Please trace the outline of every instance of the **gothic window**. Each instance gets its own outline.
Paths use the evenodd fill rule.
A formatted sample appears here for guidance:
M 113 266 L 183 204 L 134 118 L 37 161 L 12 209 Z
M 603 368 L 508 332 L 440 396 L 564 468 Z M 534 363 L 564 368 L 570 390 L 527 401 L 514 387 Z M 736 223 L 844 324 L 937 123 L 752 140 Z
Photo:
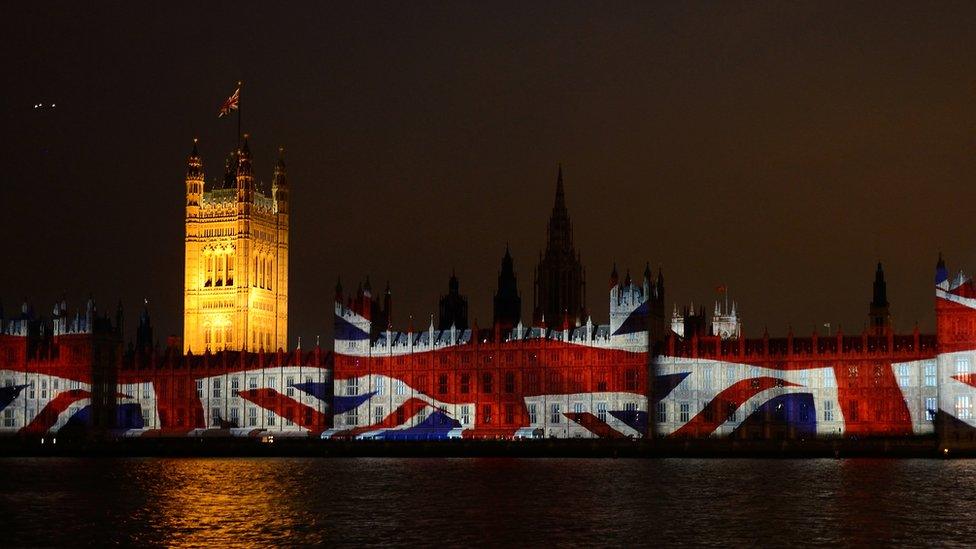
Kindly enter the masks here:
M 209 287 L 213 285 L 214 271 L 214 263 L 213 256 L 207 253 L 205 263 L 206 261 L 206 270 L 205 287 Z
M 559 424 L 561 419 L 560 404 L 556 403 L 552 403 L 550 407 L 550 422 L 554 424 Z
M 234 282 L 234 256 L 231 254 L 227 254 L 227 285 L 232 286 Z
M 515 393 L 515 375 L 513 371 L 509 371 L 505 373 L 505 393 Z
M 216 282 L 214 286 L 223 286 L 223 282 L 225 273 L 224 255 L 217 255 L 215 259 Z
M 256 255 L 254 259 L 254 264 L 252 276 L 252 286 L 256 287 L 258 284 L 258 259 Z
M 561 377 L 558 372 L 550 372 L 548 376 L 547 382 L 548 386 L 547 388 L 548 392 L 553 393 L 557 393 L 561 391 Z
M 597 392 L 607 392 L 607 384 L 606 373 L 600 372 L 597 379 Z
M 929 361 L 924 364 L 925 386 L 930 387 L 934 387 L 937 385 L 936 381 L 937 377 L 936 372 L 936 366 L 934 361 Z
M 269 259 L 267 269 L 267 283 L 266 285 L 267 289 L 272 290 L 273 288 L 273 274 L 274 272 L 273 267 L 273 263 L 271 259 Z

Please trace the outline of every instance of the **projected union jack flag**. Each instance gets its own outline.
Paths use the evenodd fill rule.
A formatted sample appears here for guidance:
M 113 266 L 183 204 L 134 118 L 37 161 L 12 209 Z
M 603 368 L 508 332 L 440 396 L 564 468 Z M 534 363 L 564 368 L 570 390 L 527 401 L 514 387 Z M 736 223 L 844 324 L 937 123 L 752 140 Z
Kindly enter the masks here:
M 0 335 L 0 433 L 42 435 L 102 426 L 127 436 L 257 436 L 268 434 L 397 440 L 496 437 L 567 437 L 636 438 L 653 434 L 665 438 L 740 437 L 752 438 L 921 435 L 934 432 L 937 413 L 947 418 L 950 440 L 976 440 L 976 285 L 963 274 L 950 279 L 941 261 L 936 280 L 937 335 L 872 333 L 749 338 L 660 330 L 661 312 L 648 304 L 648 284 L 612 284 L 608 325 L 515 326 L 510 329 L 426 329 L 397 332 L 372 326 L 368 295 L 335 304 L 335 352 L 258 353 L 226 351 L 196 355 L 138 353 L 122 356 L 112 338 L 97 337 L 95 318 L 55 327 L 53 337 L 35 338 L 24 320 L 6 321 Z M 651 356 L 649 341 L 658 341 Z
M 611 324 L 557 329 L 515 327 L 511 332 L 434 330 L 371 333 L 369 295 L 336 304 L 335 427 L 323 436 L 395 439 L 424 438 L 542 436 L 551 437 L 640 437 L 652 432 L 664 437 L 797 437 L 903 435 L 931 433 L 937 406 L 935 338 L 922 335 L 873 334 L 747 339 L 705 334 L 683 337 L 671 332 L 661 353 L 649 359 L 647 345 L 651 312 L 641 286 L 611 286 Z

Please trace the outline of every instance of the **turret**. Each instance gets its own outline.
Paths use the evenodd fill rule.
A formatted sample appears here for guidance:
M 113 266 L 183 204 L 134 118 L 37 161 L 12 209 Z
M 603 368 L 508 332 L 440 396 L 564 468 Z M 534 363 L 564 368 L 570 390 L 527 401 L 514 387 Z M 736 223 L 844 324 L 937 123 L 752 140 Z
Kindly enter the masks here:
M 513 329 L 521 321 L 521 298 L 519 294 L 513 260 L 507 243 L 506 248 L 501 264 L 501 268 L 498 275 L 498 283 L 493 302 L 494 308 L 493 315 L 495 328 L 500 331 Z
M 188 215 L 198 213 L 204 190 L 204 171 L 202 161 L 199 155 L 197 145 L 198 140 L 194 137 L 193 144 L 193 148 L 187 162 L 187 170 L 185 179 L 186 187 L 186 206 Z
M 151 322 L 148 299 L 145 299 L 143 310 L 139 317 L 136 335 L 136 349 L 140 352 L 147 353 L 153 349 L 153 330 Z
M 272 181 L 272 195 L 275 201 L 278 213 L 285 214 L 289 213 L 289 194 L 290 190 L 287 176 L 285 163 L 283 157 L 283 147 L 279 147 L 279 155 L 274 170 Z
M 124 332 L 123 328 L 124 324 L 124 312 L 123 305 L 121 300 L 119 300 L 117 305 L 116 314 L 115 330 L 117 336 L 120 341 L 124 341 Z
M 252 156 L 248 142 L 248 135 L 245 133 L 243 144 L 240 150 L 237 164 L 236 179 L 237 198 L 238 202 L 252 202 L 255 187 L 252 164 Z
M 937 285 L 947 281 L 949 277 L 949 273 L 942 255 L 940 251 L 939 253 L 936 267 L 935 278 L 935 284 Z
M 392 326 L 392 293 L 389 281 L 388 280 L 384 291 L 383 306 L 383 310 L 382 314 L 384 321 L 383 329 L 390 329 Z
M 609 280 L 609 285 L 610 289 L 612 289 L 619 284 L 619 277 L 618 275 L 616 263 L 614 262 L 610 275 Z
M 648 262 L 645 263 L 645 269 L 643 273 L 643 277 L 642 284 L 644 293 L 646 298 L 649 299 L 651 298 L 650 290 L 652 282 L 651 282 L 653 274 L 651 270 Z
M 442 330 L 448 329 L 452 325 L 456 326 L 460 331 L 468 328 L 468 306 L 466 297 L 460 294 L 459 289 L 459 282 L 453 269 L 452 274 L 449 280 L 449 290 L 447 294 L 442 296 L 439 301 L 439 322 L 438 327 Z
M 883 336 L 890 327 L 890 312 L 889 303 L 887 299 L 885 278 L 882 264 L 878 261 L 873 286 L 873 298 L 869 306 L 869 311 L 870 331 L 874 336 Z

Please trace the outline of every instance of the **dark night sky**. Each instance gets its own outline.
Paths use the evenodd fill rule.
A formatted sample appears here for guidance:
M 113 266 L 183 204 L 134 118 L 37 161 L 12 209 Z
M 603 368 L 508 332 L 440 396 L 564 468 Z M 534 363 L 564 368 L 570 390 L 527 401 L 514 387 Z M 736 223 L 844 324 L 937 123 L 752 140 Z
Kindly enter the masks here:
M 129 334 L 142 296 L 150 298 L 158 336 L 181 332 L 185 156 L 198 135 L 209 179 L 222 171 L 222 158 L 234 144 L 235 121 L 215 118 L 218 105 L 244 78 L 244 130 L 251 132 L 256 171 L 267 181 L 278 144 L 286 148 L 292 186 L 290 340 L 330 334 L 332 289 L 338 274 L 348 289 L 369 272 L 376 288 L 391 280 L 399 324 L 410 314 L 425 320 L 455 266 L 475 317 L 487 324 L 497 267 L 507 241 L 512 243 L 526 314 L 532 300 L 531 277 L 552 203 L 557 163 L 564 165 L 568 204 L 590 283 L 588 301 L 597 323 L 607 320 L 606 280 L 612 260 L 639 273 L 646 259 L 664 268 L 669 303 L 712 300 L 716 284 L 726 284 L 739 303 L 748 334 L 784 333 L 790 322 L 799 333 L 828 321 L 859 331 L 866 317 L 875 260 L 885 261 L 896 329 L 934 329 L 932 278 L 936 252 L 943 249 L 952 268 L 976 269 L 976 234 L 973 230 L 976 117 L 976 4 L 917 3 L 621 4 L 609 9 L 560 1 L 499 4 L 308 4 L 64 4 L 22 2 L 2 8 L 0 148 L 3 257 L 0 269 L 0 295 L 9 313 L 25 295 L 44 313 L 62 292 L 77 307 L 91 291 L 103 308 L 121 298 L 129 309 Z M 57 103 L 54 110 L 31 109 L 36 102 Z

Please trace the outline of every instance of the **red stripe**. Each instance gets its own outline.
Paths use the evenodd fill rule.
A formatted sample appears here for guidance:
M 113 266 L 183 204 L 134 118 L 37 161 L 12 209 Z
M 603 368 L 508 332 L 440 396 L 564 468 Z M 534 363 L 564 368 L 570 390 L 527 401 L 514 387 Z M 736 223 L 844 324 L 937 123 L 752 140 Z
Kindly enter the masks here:
M 433 406 L 427 402 L 416 398 L 410 398 L 378 423 L 362 427 L 357 427 L 340 432 L 335 435 L 338 438 L 352 438 L 362 433 L 376 430 L 393 428 L 399 426 L 402 422 L 398 421 L 399 412 L 402 410 L 402 416 L 405 420 L 415 415 L 424 408 Z
M 798 387 L 801 385 L 770 377 L 759 377 L 740 381 L 723 390 L 704 407 L 702 411 L 676 431 L 670 435 L 674 437 L 691 436 L 706 436 L 712 433 L 726 421 L 729 408 L 736 410 L 751 398 L 763 391 L 779 386 L 783 387 L 790 386 Z
M 45 406 L 31 422 L 21 430 L 22 433 L 31 434 L 41 434 L 45 433 L 56 424 L 61 413 L 68 409 L 72 404 L 80 400 L 90 397 L 90 392 L 80 389 L 76 389 L 61 392 Z
M 625 438 L 625 435 L 611 428 L 608 424 L 589 412 L 584 412 L 580 413 L 563 413 L 567 418 L 581 425 L 601 438 Z
M 237 391 L 240 397 L 266 409 L 270 410 L 279 416 L 289 420 L 302 427 L 314 432 L 319 432 L 325 429 L 327 425 L 327 419 L 325 414 L 313 408 L 284 395 L 271 388 L 261 388 Z
M 952 375 L 952 378 L 957 380 L 972 387 L 976 387 L 976 374 L 971 373 L 967 374 Z

